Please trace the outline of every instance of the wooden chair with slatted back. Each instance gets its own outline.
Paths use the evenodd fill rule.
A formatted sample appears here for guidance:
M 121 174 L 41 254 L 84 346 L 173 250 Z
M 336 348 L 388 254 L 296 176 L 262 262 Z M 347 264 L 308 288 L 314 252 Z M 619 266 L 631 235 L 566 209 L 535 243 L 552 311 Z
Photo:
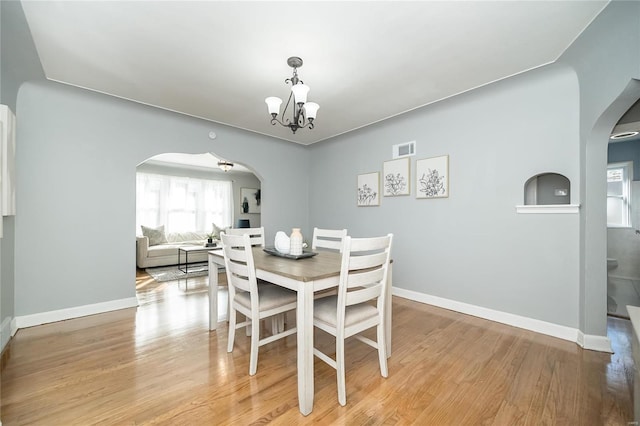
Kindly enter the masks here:
M 296 292 L 271 284 L 262 284 L 258 286 L 256 276 L 250 234 L 238 235 L 228 235 L 221 233 L 221 238 L 228 284 L 230 305 L 229 320 L 228 353 L 233 351 L 236 329 L 251 325 L 251 343 L 249 375 L 255 375 L 257 370 L 258 352 L 259 347 L 296 333 L 297 329 L 293 328 L 279 332 L 265 338 L 260 339 L 260 320 L 296 309 L 297 297 Z M 239 323 L 235 322 L 237 311 L 246 317 L 246 321 Z
M 342 241 L 347 235 L 347 230 L 345 229 L 338 230 L 328 229 L 323 229 L 315 227 L 313 232 L 312 245 L 312 250 L 315 250 L 319 248 L 323 249 L 327 249 L 337 251 L 341 250 L 342 246 Z
M 389 233 L 386 237 L 358 238 L 345 237 L 342 250 L 342 261 L 339 285 L 337 295 L 314 300 L 314 326 L 334 336 L 336 341 L 336 359 L 332 358 L 315 348 L 313 354 L 337 370 L 338 400 L 341 406 L 346 404 L 345 363 L 345 340 L 352 336 L 378 350 L 380 372 L 383 377 L 388 377 L 385 330 L 385 304 L 387 295 L 388 273 L 393 235 Z M 373 327 L 377 328 L 377 341 L 373 340 L 358 334 Z
M 240 235 L 249 234 L 251 239 L 251 245 L 265 247 L 265 234 L 264 227 L 258 227 L 256 228 L 230 228 L 224 231 L 226 235 Z
M 332 229 L 323 229 L 314 227 L 312 242 L 312 250 L 316 251 L 318 249 L 339 252 L 342 250 L 343 239 L 347 236 L 347 229 L 336 230 Z M 337 289 L 328 289 L 313 294 L 315 299 L 321 298 L 337 294 Z

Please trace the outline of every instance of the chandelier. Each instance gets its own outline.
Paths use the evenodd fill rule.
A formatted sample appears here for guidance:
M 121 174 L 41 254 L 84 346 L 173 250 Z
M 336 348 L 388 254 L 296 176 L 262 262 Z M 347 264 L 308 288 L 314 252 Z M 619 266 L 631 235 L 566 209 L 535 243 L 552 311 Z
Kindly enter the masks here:
M 218 166 L 218 167 L 225 172 L 227 172 L 233 168 L 234 164 L 230 162 L 222 160 L 217 162 Z
M 287 61 L 288 65 L 293 68 L 293 74 L 291 78 L 286 78 L 285 83 L 291 83 L 291 92 L 282 115 L 284 118 L 293 96 L 294 100 L 291 110 L 291 119 L 287 118 L 283 121 L 277 118 L 282 103 L 282 99 L 275 97 L 267 97 L 265 100 L 272 118 L 270 123 L 274 126 L 277 123 L 285 127 L 289 127 L 295 135 L 298 129 L 307 127 L 311 129 L 315 128 L 313 122 L 316 116 L 319 105 L 313 102 L 307 102 L 307 95 L 310 89 L 303 81 L 298 78 L 297 72 L 297 68 L 301 67 L 303 63 L 302 59 L 298 57 L 290 57 Z

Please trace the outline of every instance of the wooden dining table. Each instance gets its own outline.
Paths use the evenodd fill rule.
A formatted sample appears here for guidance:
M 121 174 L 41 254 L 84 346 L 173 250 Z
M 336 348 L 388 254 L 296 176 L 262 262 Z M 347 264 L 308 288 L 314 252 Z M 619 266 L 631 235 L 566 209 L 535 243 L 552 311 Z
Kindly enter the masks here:
M 298 399 L 300 412 L 306 416 L 313 410 L 314 388 L 313 322 L 314 294 L 319 291 L 337 287 L 339 282 L 341 263 L 341 254 L 329 251 L 318 251 L 316 256 L 302 259 L 290 259 L 268 254 L 260 247 L 252 247 L 257 278 L 293 290 L 297 292 L 297 308 L 296 312 L 297 338 Z M 209 330 L 216 330 L 218 321 L 218 266 L 224 266 L 223 250 L 209 250 Z M 387 356 L 391 356 L 391 305 L 392 269 L 390 264 L 388 271 L 388 282 L 385 308 L 386 312 L 386 322 L 385 326 L 387 350 Z

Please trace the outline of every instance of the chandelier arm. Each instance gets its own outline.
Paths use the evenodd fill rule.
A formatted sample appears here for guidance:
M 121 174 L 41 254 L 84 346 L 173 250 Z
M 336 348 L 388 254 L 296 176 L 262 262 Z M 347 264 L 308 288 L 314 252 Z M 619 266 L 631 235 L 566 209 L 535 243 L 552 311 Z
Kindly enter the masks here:
M 281 120 L 276 117 L 272 117 L 270 121 L 272 125 L 279 124 L 284 127 L 288 127 L 292 129 L 296 129 L 304 128 L 308 127 L 309 129 L 313 129 L 314 127 L 313 123 L 309 121 L 305 122 L 302 123 L 293 121 L 293 122 L 288 119 L 286 119 L 286 121 Z
M 304 125 L 298 127 L 301 128 L 306 128 L 313 129 L 314 127 L 313 123 L 309 121 L 304 124 Z
M 301 128 L 305 127 L 306 117 L 304 111 L 305 110 L 301 107 L 299 107 L 298 112 L 298 123 Z
M 289 124 L 285 124 L 284 122 L 280 120 L 276 117 L 272 117 L 271 121 L 270 121 L 272 125 L 275 125 L 277 123 L 285 127 L 289 127 Z
M 291 100 L 293 96 L 293 92 L 290 92 L 289 97 L 285 106 L 284 110 L 283 110 L 282 115 L 283 121 L 286 117 L 287 109 L 288 109 L 290 104 L 291 104 Z M 295 118 L 295 102 L 293 105 L 293 112 L 292 117 Z M 287 121 L 289 121 L 288 118 Z
M 289 122 L 288 118 L 286 123 L 280 120 L 275 117 L 272 117 L 271 122 L 272 125 L 280 124 L 281 126 L 290 128 L 294 134 L 299 129 L 306 128 L 313 129 L 314 125 L 311 121 L 307 121 L 307 122 L 302 124 L 294 122 Z

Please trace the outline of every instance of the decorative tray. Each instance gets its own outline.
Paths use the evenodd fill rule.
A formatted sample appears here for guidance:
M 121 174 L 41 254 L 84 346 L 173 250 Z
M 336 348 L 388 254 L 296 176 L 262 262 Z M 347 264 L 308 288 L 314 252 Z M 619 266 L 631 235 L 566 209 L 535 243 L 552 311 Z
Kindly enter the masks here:
M 267 253 L 276 256 L 295 260 L 299 259 L 308 258 L 316 255 L 318 253 L 307 250 L 303 250 L 303 253 L 299 255 L 294 255 L 282 253 L 275 249 L 275 247 L 266 247 L 262 249 Z

